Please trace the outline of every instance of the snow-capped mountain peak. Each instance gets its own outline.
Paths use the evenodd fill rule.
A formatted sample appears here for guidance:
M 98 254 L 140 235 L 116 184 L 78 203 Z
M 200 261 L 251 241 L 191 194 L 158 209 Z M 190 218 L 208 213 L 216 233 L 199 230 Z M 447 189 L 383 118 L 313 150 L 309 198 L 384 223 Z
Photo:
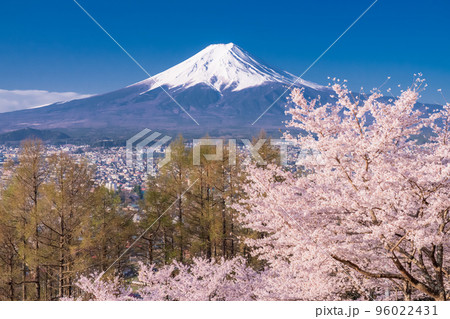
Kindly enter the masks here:
M 296 81 L 296 77 L 290 73 L 277 71 L 259 62 L 249 54 L 238 46 L 232 43 L 226 44 L 214 44 L 207 47 L 190 58 L 179 64 L 150 78 L 135 84 L 136 85 L 147 85 L 149 90 L 165 85 L 171 88 L 181 87 L 186 88 L 199 84 L 205 84 L 210 86 L 220 92 L 229 89 L 233 91 L 237 91 L 271 82 L 282 83 L 287 85 L 291 85 Z M 307 86 L 316 89 L 321 89 L 322 87 L 316 84 L 299 79 L 296 84 Z

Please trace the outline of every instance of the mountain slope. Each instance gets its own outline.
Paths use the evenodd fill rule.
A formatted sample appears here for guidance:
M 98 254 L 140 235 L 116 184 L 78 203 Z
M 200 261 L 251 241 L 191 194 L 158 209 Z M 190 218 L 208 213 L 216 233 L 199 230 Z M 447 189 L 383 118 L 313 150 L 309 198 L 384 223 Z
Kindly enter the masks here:
M 296 81 L 296 77 L 289 73 L 277 70 L 265 65 L 237 46 L 231 43 L 211 45 L 183 62 L 150 78 L 113 92 L 44 107 L 0 114 L 0 133 L 27 128 L 42 129 L 58 129 L 78 138 L 114 138 L 127 139 L 141 129 L 146 128 L 163 132 L 172 136 L 181 133 L 187 136 L 200 136 L 207 133 L 213 136 L 221 136 L 232 135 L 236 137 L 255 135 L 261 128 L 271 133 L 275 133 L 284 128 L 283 122 L 288 118 L 284 113 L 288 93 L 277 101 L 270 109 L 255 125 L 250 125 L 291 86 L 303 88 L 306 96 L 313 98 L 320 95 L 322 102 L 333 101 L 330 88 L 302 80 Z M 173 101 L 172 97 L 201 125 L 198 125 Z
M 281 83 L 289 85 L 294 84 L 297 78 L 293 75 L 283 71 L 277 71 L 259 62 L 248 53 L 233 43 L 226 44 L 217 44 L 209 46 L 185 61 L 151 78 L 138 83 L 134 85 L 147 85 L 149 91 L 158 86 L 166 85 L 170 88 L 179 87 L 188 88 L 200 84 L 206 84 L 220 92 L 229 89 L 236 91 L 269 83 Z M 299 79 L 298 84 L 303 85 L 316 89 L 322 89 L 325 87 Z

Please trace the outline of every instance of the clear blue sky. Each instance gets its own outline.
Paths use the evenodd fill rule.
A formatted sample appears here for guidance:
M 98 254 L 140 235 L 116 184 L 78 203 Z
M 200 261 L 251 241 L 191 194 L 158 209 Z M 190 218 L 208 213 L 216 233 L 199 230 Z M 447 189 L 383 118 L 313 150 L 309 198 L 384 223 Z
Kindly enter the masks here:
M 308 1 L 218 1 L 78 0 L 152 75 L 186 59 L 209 44 L 234 42 L 266 63 L 298 75 L 311 63 L 371 4 L 372 0 Z M 80 93 L 101 93 L 120 88 L 144 79 L 145 75 L 71 0 L 2 0 L 0 7 L 0 89 L 37 89 L 53 91 L 74 91 Z M 303 78 L 326 85 L 328 75 L 348 80 L 352 89 L 377 87 L 389 76 L 393 77 L 385 87 L 396 87 L 398 83 L 405 86 L 411 84 L 413 73 L 422 72 L 430 87 L 423 100 L 430 102 L 443 102 L 436 90 L 440 87 L 450 98 L 450 0 L 380 0 Z

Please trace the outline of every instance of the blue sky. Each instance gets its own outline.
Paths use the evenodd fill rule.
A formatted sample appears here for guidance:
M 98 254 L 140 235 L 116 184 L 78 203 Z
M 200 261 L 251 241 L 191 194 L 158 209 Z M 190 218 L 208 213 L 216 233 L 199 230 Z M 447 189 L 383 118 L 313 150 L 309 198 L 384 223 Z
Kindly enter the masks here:
M 158 1 L 130 0 L 124 1 L 78 0 L 152 75 L 162 71 L 184 60 L 210 44 L 233 42 L 268 64 L 299 75 L 371 4 L 374 0 L 308 1 Z M 101 93 L 120 88 L 141 80 L 147 76 L 70 0 L 2 0 L 0 14 L 0 90 L 41 90 L 61 92 Z M 327 76 L 347 79 L 352 89 L 377 87 L 390 75 L 392 80 L 385 87 L 397 88 L 397 84 L 410 85 L 414 73 L 421 72 L 428 81 L 429 87 L 422 100 L 429 102 L 444 102 L 436 90 L 440 88 L 450 97 L 450 18 L 450 1 L 442 0 L 415 1 L 399 0 L 380 0 L 303 78 L 322 84 L 328 84 Z

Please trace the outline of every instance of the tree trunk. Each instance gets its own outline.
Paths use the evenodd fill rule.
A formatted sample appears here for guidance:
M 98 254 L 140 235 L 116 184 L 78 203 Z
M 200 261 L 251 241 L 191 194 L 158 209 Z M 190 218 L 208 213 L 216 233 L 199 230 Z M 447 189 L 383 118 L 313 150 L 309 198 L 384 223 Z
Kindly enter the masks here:
M 150 238 L 149 243 L 149 263 L 152 264 L 153 264 L 153 238 L 154 237 Z
M 183 219 L 182 200 L 182 196 L 180 192 L 178 203 L 179 221 L 179 226 L 180 246 L 180 253 L 179 258 L 180 262 L 183 262 L 184 260 L 184 249 L 183 226 Z
M 404 300 L 407 301 L 411 301 L 412 299 L 412 291 L 411 286 L 409 282 L 404 282 L 403 284 L 403 288 Z
M 9 300 L 13 301 L 14 299 L 14 286 L 13 265 L 13 258 L 11 255 L 9 262 L 9 284 Z
M 27 299 L 26 281 L 26 269 L 25 256 L 22 265 L 22 301 L 26 301 Z
M 58 296 L 59 298 L 63 298 L 64 296 L 64 264 L 65 262 L 64 257 L 63 246 L 64 246 L 63 242 L 64 240 L 62 236 L 60 236 L 59 249 L 59 267 L 58 265 L 59 277 Z

